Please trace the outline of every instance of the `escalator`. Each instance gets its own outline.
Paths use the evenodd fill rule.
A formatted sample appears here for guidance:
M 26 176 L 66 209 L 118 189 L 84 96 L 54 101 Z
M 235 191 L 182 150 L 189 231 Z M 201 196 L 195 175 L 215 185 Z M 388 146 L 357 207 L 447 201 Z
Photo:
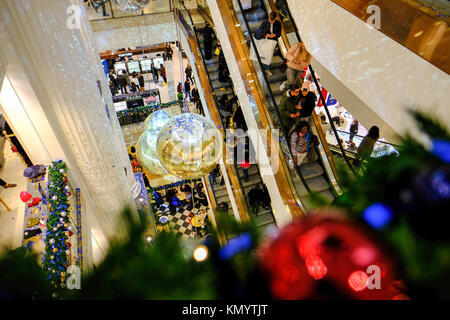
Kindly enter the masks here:
M 270 66 L 270 73 L 263 74 L 263 68 L 261 64 L 257 65 L 256 69 L 259 73 L 258 77 L 263 84 L 262 85 L 265 89 L 265 93 L 268 101 L 273 103 L 269 107 L 275 122 L 279 119 L 276 109 L 284 93 L 280 90 L 280 86 L 286 79 L 285 73 L 280 71 L 280 66 L 284 60 L 278 45 L 275 50 L 272 62 Z M 320 156 L 317 161 L 308 162 L 304 161 L 299 168 L 299 175 L 303 176 L 305 182 L 310 191 L 316 192 L 320 194 L 331 203 L 337 195 L 335 189 L 332 185 L 324 165 L 325 158 Z M 240 26 L 249 46 L 252 47 L 252 40 L 250 37 L 258 28 L 262 22 L 268 19 L 268 14 L 263 0 L 251 1 L 251 7 L 243 10 L 242 3 L 240 0 L 236 0 L 235 7 L 237 16 L 240 22 Z M 298 194 L 303 198 L 309 192 L 301 191 Z M 322 130 L 319 128 L 312 128 L 314 134 L 319 137 L 317 130 Z M 259 63 L 253 60 L 254 65 Z M 315 151 L 320 155 L 320 151 Z M 327 142 L 321 141 L 322 144 Z
M 227 95 L 231 98 L 235 96 L 234 90 L 231 81 L 223 82 L 219 82 L 219 61 L 218 56 L 214 54 L 211 60 L 204 60 L 207 69 L 208 75 L 211 81 L 211 85 L 216 102 L 216 105 L 219 105 L 219 102 L 223 95 Z M 263 186 L 263 184 L 257 163 L 251 165 L 248 171 L 248 181 L 244 181 L 244 174 L 243 170 L 240 166 L 236 165 L 234 166 L 239 174 L 241 184 L 246 195 L 257 185 Z M 261 205 L 256 213 L 255 218 L 256 222 L 259 227 L 264 227 L 270 224 L 274 224 L 274 218 L 271 209 L 264 209 Z M 222 123 L 227 124 L 227 118 L 223 112 L 219 112 L 221 116 Z M 213 48 L 218 47 L 215 38 L 213 41 Z M 202 43 L 200 49 L 204 58 L 204 48 Z M 218 190 L 221 194 L 226 192 L 226 188 L 221 190 Z M 250 206 L 247 199 L 248 206 Z
M 212 59 L 208 60 L 204 59 L 205 54 L 202 39 L 198 36 L 195 28 L 200 29 L 203 23 L 198 23 L 194 25 L 190 12 L 185 8 L 183 4 L 179 2 L 175 2 L 175 6 L 178 10 L 186 28 L 192 27 L 196 40 L 197 48 L 191 48 L 191 50 L 198 50 L 200 47 L 199 53 L 203 61 L 198 62 L 204 66 L 209 83 L 210 88 L 215 102 L 213 106 L 209 106 L 209 108 L 217 108 L 216 111 L 220 116 L 220 124 L 215 123 L 223 128 L 227 128 L 227 117 L 223 110 L 219 110 L 219 100 L 224 94 L 231 98 L 235 96 L 233 87 L 231 82 L 220 82 L 218 73 L 219 57 L 213 53 Z M 233 164 L 231 173 L 237 178 L 238 186 L 234 186 L 241 189 L 245 200 L 245 211 L 250 212 L 250 206 L 248 196 L 249 191 L 252 190 L 254 186 L 259 185 L 262 187 L 264 185 L 259 171 L 258 164 L 252 164 L 248 170 L 248 179 L 244 181 L 244 173 L 242 168 L 238 164 Z M 260 206 L 254 217 L 258 227 L 265 229 L 269 226 L 276 226 L 275 220 L 271 208 L 264 208 Z M 228 191 L 224 183 L 212 183 L 211 185 L 216 203 L 226 202 L 231 210 L 231 203 L 229 197 Z M 212 47 L 216 48 L 216 41 L 214 40 Z M 229 216 L 234 214 L 229 209 Z M 190 22 L 190 26 L 187 26 L 188 22 Z

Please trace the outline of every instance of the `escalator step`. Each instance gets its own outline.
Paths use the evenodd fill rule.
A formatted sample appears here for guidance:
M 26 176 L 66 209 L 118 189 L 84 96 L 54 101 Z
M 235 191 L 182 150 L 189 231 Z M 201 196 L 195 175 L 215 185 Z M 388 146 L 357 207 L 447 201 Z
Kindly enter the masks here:
M 328 189 L 328 190 L 321 191 L 320 194 L 321 195 L 325 197 L 330 203 L 334 201 L 335 199 L 335 197 L 333 193 Z
M 309 179 L 305 179 L 309 187 L 312 191 L 319 192 L 329 189 L 329 184 L 323 176 L 316 176 L 316 177 Z
M 321 176 L 325 173 L 318 161 L 314 161 L 314 162 L 302 164 L 300 167 L 301 172 L 305 179 L 309 179 L 313 178 L 317 176 Z

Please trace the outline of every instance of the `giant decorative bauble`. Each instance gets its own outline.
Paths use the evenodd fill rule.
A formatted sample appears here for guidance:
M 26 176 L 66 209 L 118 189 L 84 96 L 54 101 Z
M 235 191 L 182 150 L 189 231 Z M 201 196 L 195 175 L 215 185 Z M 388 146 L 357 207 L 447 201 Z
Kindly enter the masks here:
M 163 127 L 175 114 L 167 110 L 160 110 L 150 114 L 144 122 L 144 132 L 139 139 L 136 148 L 136 155 L 142 166 L 143 166 L 153 174 L 158 175 L 165 175 L 169 173 L 162 165 L 159 160 L 156 150 L 157 138 L 159 133 Z
M 162 127 L 168 122 L 170 118 L 174 117 L 177 114 L 171 110 L 173 109 L 167 108 L 166 109 L 162 109 L 155 112 L 153 112 L 145 119 L 143 127 L 145 131 L 149 130 L 156 131 L 157 135 L 158 135 Z
M 161 130 L 158 137 L 157 146 L 157 153 L 162 165 L 173 175 L 187 179 L 192 179 L 199 178 L 209 173 L 214 169 L 222 154 L 223 144 L 223 138 L 221 134 L 211 121 L 198 114 L 188 113 L 183 113 L 169 120 Z
M 113 0 L 113 1 L 117 6 L 120 10 L 127 12 L 134 13 L 138 13 L 136 12 L 141 11 L 149 4 L 150 0 Z

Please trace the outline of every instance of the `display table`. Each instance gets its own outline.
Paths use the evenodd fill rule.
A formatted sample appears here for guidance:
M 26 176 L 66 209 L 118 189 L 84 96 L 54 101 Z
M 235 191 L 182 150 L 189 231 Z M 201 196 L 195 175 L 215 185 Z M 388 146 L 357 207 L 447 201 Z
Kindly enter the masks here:
M 204 217 L 201 215 L 195 215 L 191 220 L 191 222 L 192 226 L 196 227 L 196 228 L 205 226 L 204 225 Z
M 177 101 L 167 103 L 163 104 L 149 104 L 143 107 L 139 107 L 135 108 L 122 110 L 117 112 L 117 116 L 120 124 L 122 126 L 134 123 L 144 122 L 149 114 L 155 111 L 177 104 Z M 118 103 L 123 103 L 122 101 Z
M 123 101 L 130 101 L 147 98 L 150 97 L 157 97 L 157 99 L 155 103 L 159 104 L 161 100 L 160 99 L 159 90 L 157 89 L 150 89 L 152 90 L 140 91 L 126 94 L 122 95 L 117 95 L 112 98 L 114 103 L 120 102 Z

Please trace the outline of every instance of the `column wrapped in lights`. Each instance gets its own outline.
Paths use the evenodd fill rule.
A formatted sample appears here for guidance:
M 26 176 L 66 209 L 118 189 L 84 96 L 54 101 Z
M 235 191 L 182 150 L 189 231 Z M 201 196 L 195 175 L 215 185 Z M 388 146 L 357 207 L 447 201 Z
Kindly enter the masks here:
M 68 240 L 72 231 L 69 230 L 69 213 L 70 207 L 68 198 L 70 195 L 67 177 L 67 168 L 65 164 L 61 159 L 52 163 L 49 169 L 49 179 L 48 190 L 49 200 L 48 204 L 49 214 L 47 220 L 47 229 L 45 242 L 46 244 L 46 250 L 43 263 L 43 269 L 48 273 L 48 278 L 55 287 L 58 286 L 64 287 L 64 283 L 66 275 L 66 271 L 69 265 L 70 249 L 71 245 Z

